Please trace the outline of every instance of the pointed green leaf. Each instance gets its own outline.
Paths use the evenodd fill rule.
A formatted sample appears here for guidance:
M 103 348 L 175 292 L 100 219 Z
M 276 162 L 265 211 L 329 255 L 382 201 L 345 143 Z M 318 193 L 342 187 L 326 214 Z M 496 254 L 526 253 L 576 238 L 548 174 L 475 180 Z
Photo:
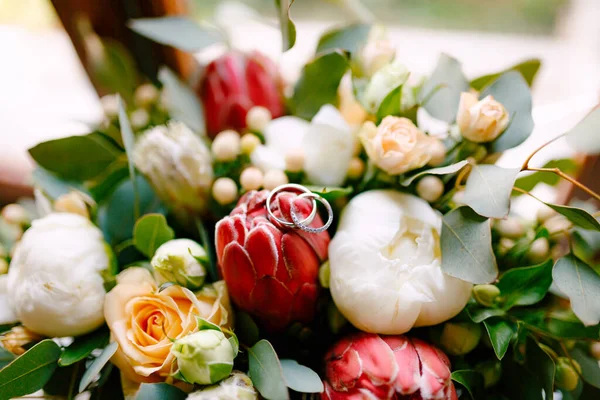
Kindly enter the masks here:
M 564 294 L 569 297 L 573 311 L 577 316 L 586 326 L 599 324 L 600 320 L 600 275 L 580 259 L 570 254 L 559 259 L 554 266 L 553 271 L 553 279 L 559 290 Z
M 156 383 L 152 384 L 146 383 L 142 383 L 136 397 L 136 400 L 185 400 L 188 394 L 175 386 L 165 383 Z
M 324 389 L 323 383 L 318 374 L 308 367 L 298 364 L 297 361 L 289 359 L 282 359 L 281 364 L 286 382 L 288 387 L 293 390 L 302 393 L 321 393 Z
M 57 362 L 61 354 L 61 349 L 56 343 L 49 339 L 40 342 L 34 346 L 25 353 L 0 370 L 0 400 L 7 400 L 32 393 L 42 388 L 48 381 L 57 367 Z
M 521 171 L 517 168 L 504 168 L 493 165 L 473 165 L 468 179 L 466 185 L 464 196 L 464 203 L 472 208 L 480 215 L 493 218 L 503 218 L 508 214 L 510 207 L 510 197 L 517 174 Z
M 585 229 L 591 230 L 600 231 L 600 223 L 596 218 L 586 211 L 582 209 L 574 207 L 545 203 L 548 206 L 564 216 L 576 226 Z
M 578 362 L 581 368 L 581 374 L 585 382 L 597 388 L 600 388 L 600 367 L 598 361 L 593 357 L 589 353 L 589 352 L 579 347 L 577 347 L 570 351 L 570 354 L 573 359 Z
M 128 166 L 129 166 L 127 158 L 125 154 L 114 161 L 101 173 L 91 180 L 86 182 L 86 186 L 94 200 L 99 203 L 106 199 L 112 192 L 129 174 Z
M 59 361 L 59 365 L 64 367 L 75 363 L 87 357 L 95 349 L 104 347 L 108 343 L 109 337 L 109 331 L 104 327 L 86 335 L 77 337 L 64 351 Z
M 489 220 L 476 214 L 471 208 L 463 206 L 444 215 L 441 236 L 442 262 L 442 270 L 447 274 L 469 282 L 480 284 L 492 282 L 496 277 L 498 273 L 497 267 L 491 244 L 491 229 Z
M 390 115 L 395 116 L 400 115 L 401 111 L 402 91 L 403 85 L 400 85 L 388 93 L 381 102 L 377 111 L 377 123 L 380 123 L 385 117 Z
M 600 130 L 600 108 L 595 108 L 580 122 L 570 131 L 566 135 L 567 142 L 574 150 L 588 154 L 593 154 L 600 153 L 600 136 L 598 133 Z
M 372 25 L 368 24 L 357 23 L 339 28 L 334 28 L 324 33 L 319 40 L 316 52 L 319 53 L 326 52 L 332 50 L 341 50 L 353 53 L 357 52 L 367 41 Z
M 139 34 L 161 44 L 172 46 L 187 52 L 196 52 L 210 45 L 222 42 L 223 38 L 219 32 L 215 29 L 201 25 L 186 17 L 178 16 L 165 16 L 167 17 L 133 19 L 128 22 L 128 27 Z
M 175 237 L 174 232 L 169 226 L 164 215 L 160 214 L 146 214 L 137 220 L 133 230 L 133 237 L 134 243 L 137 249 L 149 258 L 153 257 L 156 250 L 164 243 L 171 240 Z
M 577 319 L 571 321 L 557 318 L 549 318 L 546 322 L 546 327 L 547 331 L 554 335 L 567 339 L 585 339 L 600 340 L 600 325 L 589 326 L 585 326 Z
M 512 323 L 498 317 L 486 319 L 483 323 L 487 331 L 495 353 L 498 359 L 501 360 L 504 356 L 509 347 L 510 342 L 517 330 L 516 326 Z
M 285 400 L 289 399 L 289 394 L 281 365 L 276 353 L 272 346 L 268 341 L 263 339 L 258 342 L 248 350 L 249 362 L 249 373 L 253 383 L 262 396 L 269 400 Z
M 353 188 L 350 186 L 344 188 L 340 187 L 334 187 L 312 186 L 306 186 L 310 191 L 324 198 L 330 202 L 334 201 L 340 198 L 346 197 L 353 192 Z
M 510 67 L 505 70 L 501 72 L 482 76 L 471 81 L 470 86 L 474 89 L 479 91 L 492 82 L 504 73 L 512 70 L 517 71 L 521 74 L 529 86 L 531 87 L 533 83 L 535 77 L 541 65 L 541 61 L 538 59 L 531 59 Z
M 545 400 L 553 400 L 554 389 L 555 365 L 552 356 L 549 354 L 533 340 L 529 339 L 527 343 L 527 363 L 526 367 L 534 374 L 539 381 L 545 393 Z
M 501 276 L 497 286 L 500 289 L 504 308 L 508 309 L 514 306 L 519 306 L 532 305 L 542 300 L 548 291 L 552 283 L 552 275 L 553 261 L 550 259 L 543 263 L 534 266 L 510 269 Z
M 136 174 L 133 156 L 135 141 L 135 137 L 128 118 L 124 104 L 121 98 L 119 96 L 118 101 L 119 113 L 118 111 L 119 124 L 121 129 L 121 133 L 127 156 L 130 180 L 132 184 L 134 199 L 133 209 L 135 219 L 139 218 L 140 214 L 139 194 L 137 187 Z
M 404 186 L 408 186 L 416 179 L 424 175 L 431 174 L 438 175 L 442 175 L 451 174 L 457 172 L 463 168 L 464 166 L 468 164 L 468 161 L 464 160 L 447 166 L 430 169 L 423 171 L 408 177 L 404 179 L 401 183 Z
M 476 400 L 484 398 L 484 379 L 481 373 L 477 371 L 473 370 L 458 370 L 452 372 L 451 379 L 464 387 L 470 395 L 472 400 Z
M 507 313 L 505 310 L 497 308 L 489 308 L 471 307 L 467 309 L 469 318 L 475 323 L 479 323 L 487 319 L 492 317 L 503 316 Z
M 221 331 L 221 328 L 217 325 L 203 318 L 199 317 L 197 317 L 198 331 L 205 330 L 214 330 Z
M 195 132 L 204 135 L 205 129 L 205 120 L 202 106 L 200 102 L 192 89 L 178 78 L 175 73 L 166 67 L 162 67 L 159 71 L 158 77 L 163 86 L 163 94 L 166 100 L 166 107 L 173 119 L 182 122 Z
M 47 195 L 50 199 L 55 200 L 62 195 L 70 192 L 76 190 L 86 193 L 86 189 L 78 182 L 61 179 L 57 175 L 39 167 L 34 169 L 32 176 L 33 186 L 42 190 L 44 195 Z
M 113 355 L 114 355 L 118 348 L 119 347 L 117 342 L 112 342 L 106 347 L 104 349 L 101 354 L 97 357 L 87 369 L 84 374 L 79 384 L 79 393 L 83 392 L 93 381 Z
M 250 315 L 244 312 L 240 311 L 236 313 L 236 321 L 235 325 L 236 329 L 236 333 L 242 342 L 243 343 L 249 346 L 254 345 L 259 339 L 259 331 L 258 327 Z
M 275 4 L 278 10 L 281 34 L 282 34 L 282 51 L 285 52 L 290 49 L 295 45 L 296 39 L 296 29 L 295 25 L 291 19 L 290 14 L 290 9 L 294 1 L 295 0 L 275 0 Z

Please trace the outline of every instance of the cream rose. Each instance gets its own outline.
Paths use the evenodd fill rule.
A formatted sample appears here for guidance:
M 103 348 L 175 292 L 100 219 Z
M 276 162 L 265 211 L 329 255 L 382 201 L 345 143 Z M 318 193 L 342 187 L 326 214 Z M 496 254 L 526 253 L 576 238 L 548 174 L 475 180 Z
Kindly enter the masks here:
M 474 93 L 462 92 L 457 117 L 457 123 L 461 131 L 463 137 L 471 141 L 479 143 L 490 142 L 497 138 L 507 128 L 509 121 L 509 114 L 503 105 L 497 101 L 490 95 L 479 101 Z
M 361 141 L 369 157 L 379 168 L 392 175 L 402 174 L 411 170 L 422 167 L 428 163 L 431 158 L 430 149 L 434 148 L 437 139 L 429 136 L 419 130 L 412 121 L 406 118 L 386 116 L 377 128 L 372 122 L 366 122 L 359 133 Z
M 111 338 L 120 345 L 112 360 L 128 380 L 138 382 L 156 382 L 163 381 L 171 375 L 174 356 L 171 352 L 172 339 L 179 339 L 197 330 L 197 317 L 201 317 L 220 326 L 230 327 L 232 319 L 231 309 L 225 283 L 220 281 L 210 285 L 205 285 L 202 290 L 196 293 L 179 286 L 170 286 L 159 293 L 155 281 L 149 271 L 143 268 L 132 267 L 122 272 L 117 276 L 117 284 L 106 296 L 104 307 L 106 321 L 111 331 Z

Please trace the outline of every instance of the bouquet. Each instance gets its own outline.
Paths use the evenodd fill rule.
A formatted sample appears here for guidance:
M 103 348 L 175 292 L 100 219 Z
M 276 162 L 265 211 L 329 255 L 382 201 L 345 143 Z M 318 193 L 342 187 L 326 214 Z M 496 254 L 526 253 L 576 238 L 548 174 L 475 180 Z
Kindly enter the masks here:
M 534 150 L 522 164 L 509 169 L 494 164 L 502 153 L 523 143 L 533 130 L 531 86 L 541 62 L 531 59 L 508 69 L 469 80 L 456 59 L 444 54 L 430 76 L 417 77 L 405 68 L 381 26 L 361 22 L 332 29 L 321 36 L 314 54 L 295 82 L 285 82 L 276 63 L 260 53 L 228 49 L 204 67 L 198 82 L 187 82 L 165 67 L 159 72 L 157 84 L 145 81 L 130 68 L 124 50 L 89 33 L 106 86 L 119 93 L 101 98 L 106 118 L 88 134 L 47 141 L 28 150 L 38 166 L 33 175 L 36 199 L 3 207 L 0 223 L 0 400 L 32 394 L 70 400 L 83 392 L 92 399 L 424 399 L 600 399 L 600 334 L 599 215 L 591 203 L 564 205 L 543 202 L 538 214 L 527 219 L 510 213 L 511 202 L 519 196 L 535 197 L 534 186 L 569 181 L 598 201 L 600 196 L 570 176 L 579 168 L 571 159 L 554 160 L 540 167 L 535 156 L 555 139 Z M 161 43 L 192 52 L 225 40 L 222 29 L 181 17 L 131 20 L 132 30 Z M 562 136 L 576 152 L 600 153 L 600 110 L 595 110 Z M 294 45 L 296 33 L 287 2 L 278 2 L 284 52 Z

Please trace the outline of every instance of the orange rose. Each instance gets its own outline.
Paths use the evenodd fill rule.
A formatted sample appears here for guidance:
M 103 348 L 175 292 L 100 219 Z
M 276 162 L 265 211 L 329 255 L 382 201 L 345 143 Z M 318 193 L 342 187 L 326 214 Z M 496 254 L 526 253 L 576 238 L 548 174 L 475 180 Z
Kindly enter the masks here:
M 171 375 L 174 357 L 171 353 L 172 339 L 179 339 L 197 330 L 197 317 L 201 317 L 220 326 L 230 327 L 232 319 L 231 309 L 225 283 L 221 281 L 205 286 L 200 291 L 195 293 L 185 288 L 175 285 L 168 287 L 159 293 L 156 283 L 149 271 L 143 268 L 129 268 L 117 275 L 117 285 L 106 296 L 104 308 L 105 319 L 111 331 L 111 340 L 119 343 L 119 348 L 111 360 L 121 371 L 125 378 L 137 382 L 156 382 L 163 381 Z

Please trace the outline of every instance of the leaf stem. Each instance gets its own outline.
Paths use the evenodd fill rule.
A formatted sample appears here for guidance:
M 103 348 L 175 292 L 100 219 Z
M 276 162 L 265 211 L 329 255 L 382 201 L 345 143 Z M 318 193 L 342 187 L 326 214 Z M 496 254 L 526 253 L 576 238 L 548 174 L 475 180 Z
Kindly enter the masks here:
M 526 170 L 529 171 L 542 172 L 546 172 L 553 173 L 564 179 L 568 181 L 582 190 L 600 202 L 600 195 L 595 192 L 572 177 L 566 174 L 557 168 L 535 168 L 527 167 Z
M 533 156 L 541 150 L 548 145 L 561 138 L 565 136 L 565 134 L 562 134 L 545 143 L 533 151 L 527 158 L 524 162 L 522 166 L 521 171 L 529 170 L 529 165 L 528 165 Z

